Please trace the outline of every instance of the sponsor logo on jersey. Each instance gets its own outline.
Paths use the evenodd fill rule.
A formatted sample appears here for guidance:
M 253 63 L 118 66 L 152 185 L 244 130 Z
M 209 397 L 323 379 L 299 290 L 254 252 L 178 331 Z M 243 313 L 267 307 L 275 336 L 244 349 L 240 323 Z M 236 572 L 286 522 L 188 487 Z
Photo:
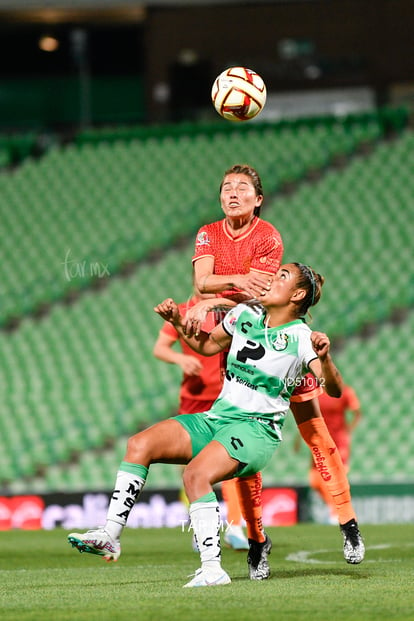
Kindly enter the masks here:
M 232 363 L 232 366 L 237 369 L 242 370 L 242 371 L 251 375 L 254 375 L 254 370 L 244 366 L 245 365 L 239 365 L 235 363 Z
M 278 332 L 274 338 L 272 340 L 272 344 L 275 350 L 278 351 L 282 351 L 286 349 L 288 345 L 289 338 L 287 334 L 282 332 Z
M 227 313 L 226 318 L 226 322 L 231 326 L 233 326 L 237 321 L 237 317 L 233 311 L 231 310 Z
M 196 245 L 199 246 L 209 245 L 210 243 L 210 241 L 208 235 L 206 231 L 203 231 L 199 233 L 196 240 Z
M 248 379 L 243 378 L 235 373 L 228 370 L 226 372 L 226 378 L 229 382 L 235 379 L 236 383 L 241 384 L 254 391 L 258 390 L 258 387 L 250 382 L 249 381 Z M 238 366 L 236 365 L 231 365 L 234 366 Z
M 256 391 L 258 390 L 258 387 L 250 382 L 248 380 L 237 375 L 235 375 L 235 379 L 237 383 L 241 384 L 250 389 Z

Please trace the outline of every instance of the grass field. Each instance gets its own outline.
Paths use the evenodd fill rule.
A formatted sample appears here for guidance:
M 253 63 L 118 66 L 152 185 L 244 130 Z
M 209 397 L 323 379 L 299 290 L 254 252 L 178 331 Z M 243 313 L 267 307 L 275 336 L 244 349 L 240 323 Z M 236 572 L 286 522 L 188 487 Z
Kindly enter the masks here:
M 77 619 L 82 621 L 137 620 L 201 621 L 212 618 L 222 621 L 269 620 L 287 621 L 396 620 L 414 620 L 414 525 L 392 525 L 364 526 L 363 531 L 367 549 L 365 562 L 358 566 L 347 565 L 342 556 L 342 539 L 337 527 L 307 524 L 297 526 L 267 529 L 273 540 L 273 548 L 271 556 L 272 576 L 265 582 L 252 582 L 247 579 L 246 553 L 223 549 L 223 565 L 232 577 L 231 585 L 198 589 L 181 589 L 188 576 L 198 568 L 198 555 L 191 550 L 191 535 L 178 529 L 126 529 L 122 538 L 123 554 L 117 563 L 108 564 L 98 557 L 80 553 L 68 545 L 66 530 L 0 532 L 0 621 L 56 621 Z

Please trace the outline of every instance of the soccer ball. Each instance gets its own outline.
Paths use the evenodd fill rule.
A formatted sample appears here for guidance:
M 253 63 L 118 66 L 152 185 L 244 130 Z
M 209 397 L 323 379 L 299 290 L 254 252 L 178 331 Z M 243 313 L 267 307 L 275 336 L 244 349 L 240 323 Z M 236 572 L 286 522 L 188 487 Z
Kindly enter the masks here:
M 266 99 L 266 87 L 261 76 L 254 71 L 243 67 L 231 67 L 222 72 L 215 80 L 212 87 L 211 95 L 213 104 L 217 112 L 226 119 L 232 121 L 246 121 L 251 119 L 258 115 L 265 105 Z

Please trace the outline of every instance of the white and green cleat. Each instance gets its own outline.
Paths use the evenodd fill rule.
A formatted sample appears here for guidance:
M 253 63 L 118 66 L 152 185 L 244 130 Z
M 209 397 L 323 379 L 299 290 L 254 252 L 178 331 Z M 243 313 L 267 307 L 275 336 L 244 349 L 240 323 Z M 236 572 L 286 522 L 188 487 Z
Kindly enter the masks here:
M 115 540 L 102 528 L 94 530 L 90 530 L 85 533 L 72 533 L 68 535 L 68 540 L 71 545 L 79 550 L 82 554 L 83 552 L 101 556 L 108 561 L 117 561 L 121 553 L 121 548 L 119 540 Z

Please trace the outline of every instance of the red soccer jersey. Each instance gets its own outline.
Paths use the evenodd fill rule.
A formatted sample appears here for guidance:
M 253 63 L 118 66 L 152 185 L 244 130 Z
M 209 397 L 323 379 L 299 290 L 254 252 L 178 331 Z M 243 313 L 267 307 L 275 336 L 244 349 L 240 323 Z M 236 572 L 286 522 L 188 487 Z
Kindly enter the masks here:
M 209 256 L 214 258 L 214 273 L 218 275 L 245 274 L 252 270 L 267 274 L 275 274 L 279 268 L 282 261 L 283 251 L 283 244 L 281 236 L 277 229 L 268 222 L 256 217 L 247 231 L 239 237 L 234 238 L 224 219 L 204 226 L 199 229 L 196 239 L 193 263 L 200 258 Z M 322 391 L 311 373 L 304 380 L 300 386 L 296 388 L 292 396 L 292 401 L 306 401 L 318 396 Z M 234 292 L 234 290 L 222 291 L 219 295 L 224 297 Z
M 193 263 L 200 258 L 209 256 L 214 258 L 214 273 L 218 275 L 245 274 L 252 270 L 267 274 L 275 274 L 280 266 L 283 254 L 283 245 L 281 235 L 273 225 L 255 216 L 250 228 L 240 237 L 233 237 L 225 219 L 208 224 L 199 229 L 196 239 Z M 231 292 L 223 292 L 219 295 L 224 295 Z
M 337 398 L 330 397 L 324 391 L 319 397 L 320 408 L 328 429 L 335 441 L 339 434 L 348 434 L 348 431 L 346 421 L 346 412 L 349 410 L 356 410 L 360 408 L 360 402 L 354 390 L 349 386 L 345 386 L 342 393 L 341 397 Z
M 203 366 L 202 372 L 197 376 L 192 376 L 184 375 L 181 385 L 180 392 L 180 411 L 182 400 L 209 401 L 213 402 L 221 391 L 222 385 L 220 366 L 220 355 L 206 356 L 199 354 L 193 350 L 180 338 L 178 333 L 174 327 L 170 322 L 164 322 L 160 331 L 180 342 L 181 349 L 184 354 L 191 355 L 197 358 L 202 362 Z M 215 324 L 214 313 L 209 313 L 206 320 L 201 328 L 208 332 L 214 328 Z M 193 306 L 197 302 L 192 299 L 187 303 L 183 303 L 178 305 L 181 316 L 185 316 L 187 309 Z M 196 408 L 192 411 L 202 411 Z M 188 402 L 185 409 L 188 410 Z

